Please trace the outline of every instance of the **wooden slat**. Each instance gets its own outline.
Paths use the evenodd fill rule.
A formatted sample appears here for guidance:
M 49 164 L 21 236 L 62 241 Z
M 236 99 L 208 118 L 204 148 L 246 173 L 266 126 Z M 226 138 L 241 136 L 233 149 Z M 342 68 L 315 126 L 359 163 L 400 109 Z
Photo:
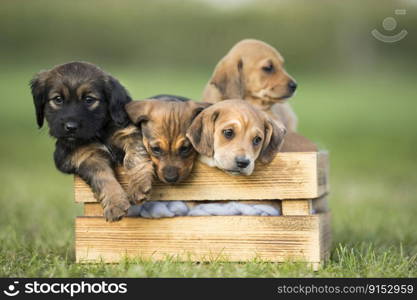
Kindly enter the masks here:
M 282 200 L 281 206 L 282 208 L 282 214 L 285 215 L 291 216 L 291 215 L 295 216 L 302 215 L 310 215 L 312 212 L 312 200 L 310 199 L 306 199 L 302 200 Z
M 102 217 L 103 215 L 103 209 L 100 203 L 84 203 L 83 206 L 83 216 L 93 216 Z
M 326 168 L 327 153 L 318 152 L 284 152 L 278 154 L 273 163 L 266 165 L 258 165 L 254 173 L 250 176 L 233 176 L 216 169 L 197 162 L 189 178 L 182 183 L 175 185 L 168 185 L 156 182 L 153 189 L 151 200 L 181 200 L 188 201 L 193 200 L 197 201 L 206 200 L 248 200 L 297 199 L 316 198 L 327 192 L 327 180 L 325 176 L 326 172 L 317 168 Z M 90 187 L 76 175 L 74 185 L 76 202 L 96 202 Z M 118 178 L 122 186 L 126 186 L 127 179 L 122 169 L 118 169 Z
M 330 258 L 330 252 L 332 239 L 331 228 L 331 217 L 330 213 L 325 213 L 321 219 L 320 217 L 319 224 L 319 237 L 320 255 L 320 259 L 323 263 L 324 262 Z
M 284 142 L 281 148 L 281 152 L 318 152 L 318 148 L 313 142 L 306 138 L 294 132 L 288 132 L 284 140 Z
M 328 212 L 329 210 L 327 196 L 327 194 L 318 198 L 312 199 L 288 200 L 284 200 L 280 201 L 281 203 L 282 215 L 306 215 L 319 213 Z
M 327 241 L 325 237 L 320 235 L 319 229 L 326 224 L 323 220 L 327 219 L 328 213 L 308 216 L 257 217 L 249 216 L 205 217 L 182 217 L 159 219 L 125 218 L 119 222 L 107 223 L 103 218 L 93 217 L 77 217 L 75 233 L 76 237 L 76 262 L 93 262 L 102 259 L 106 262 L 116 262 L 125 256 L 159 260 L 165 259 L 170 256 L 180 260 L 208 261 L 221 258 L 230 261 L 246 261 L 256 258 L 276 262 L 291 260 L 315 263 L 320 263 L 320 253 L 325 251 L 329 244 L 319 245 Z
M 318 197 L 327 193 L 330 189 L 328 180 L 329 178 L 329 155 L 327 151 L 320 151 L 319 153 L 318 151 L 317 162 L 317 175 L 318 193 Z

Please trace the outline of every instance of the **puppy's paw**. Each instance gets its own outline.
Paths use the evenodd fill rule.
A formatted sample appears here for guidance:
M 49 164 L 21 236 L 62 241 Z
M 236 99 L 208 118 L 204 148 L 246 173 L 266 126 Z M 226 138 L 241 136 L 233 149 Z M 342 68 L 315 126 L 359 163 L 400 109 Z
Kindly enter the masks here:
M 145 197 L 143 200 L 148 200 L 150 198 L 152 187 L 152 178 L 147 178 L 149 179 L 143 180 L 141 181 L 140 186 L 140 190 Z
M 137 190 L 132 190 L 134 191 L 128 191 L 128 198 L 131 205 L 137 205 L 144 201 L 148 200 L 149 199 L 149 195 L 147 194 L 145 194 Z
M 144 201 L 149 200 L 151 192 L 152 186 L 152 180 L 143 180 L 137 183 L 135 182 L 130 182 L 128 186 L 127 191 L 129 202 L 133 205 L 138 204 Z
M 121 220 L 124 216 L 126 216 L 128 210 L 131 205 L 130 204 L 126 199 L 120 200 L 120 199 L 117 201 L 113 201 L 108 204 L 104 209 L 104 216 L 108 222 L 112 222 Z

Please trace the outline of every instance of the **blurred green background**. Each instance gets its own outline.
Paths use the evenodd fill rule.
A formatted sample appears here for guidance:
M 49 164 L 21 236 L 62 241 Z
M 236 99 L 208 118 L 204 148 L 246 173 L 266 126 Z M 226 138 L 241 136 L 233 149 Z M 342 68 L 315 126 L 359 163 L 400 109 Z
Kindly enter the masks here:
M 277 1 L 222 1 L 218 0 L 182 1 L 116 1 L 104 0 L 46 1 L 24 1 L 2 0 L 0 6 L 0 162 L 0 276 L 370 276 L 417 276 L 417 195 L 417 101 L 416 97 L 417 27 L 417 1 L 410 1 Z M 334 241 L 331 261 L 317 273 L 296 264 L 279 265 L 256 262 L 245 264 L 214 263 L 206 265 L 169 261 L 158 263 L 139 261 L 110 265 L 81 266 L 74 264 L 73 219 L 82 209 L 73 203 L 72 178 L 56 171 L 52 159 L 54 143 L 45 129 L 37 130 L 28 82 L 36 72 L 71 60 L 84 60 L 97 64 L 121 80 L 136 100 L 158 93 L 172 93 L 199 99 L 217 61 L 238 41 L 244 38 L 258 38 L 275 46 L 285 57 L 287 70 L 299 82 L 299 89 L 295 97 L 290 100 L 299 116 L 301 133 L 331 152 L 331 203 Z M 409 33 L 404 39 L 395 43 L 383 43 L 370 34 L 374 28 L 387 35 L 393 35 L 404 29 Z M 392 31 L 385 30 L 381 22 L 388 17 L 394 17 L 398 26 Z M 395 9 L 406 9 L 406 15 L 395 15 Z

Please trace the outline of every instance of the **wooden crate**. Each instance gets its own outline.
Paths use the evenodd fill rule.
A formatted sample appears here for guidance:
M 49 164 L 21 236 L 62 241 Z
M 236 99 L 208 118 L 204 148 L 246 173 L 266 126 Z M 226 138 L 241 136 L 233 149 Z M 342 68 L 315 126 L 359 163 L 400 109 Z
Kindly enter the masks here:
M 181 260 L 208 261 L 215 259 L 222 259 L 230 261 L 246 261 L 256 258 L 272 262 L 299 261 L 310 263 L 315 267 L 325 260 L 329 253 L 331 236 L 330 231 L 330 214 L 327 209 L 328 175 L 328 152 L 317 151 L 316 146 L 308 140 L 296 134 L 290 134 L 287 138 L 282 150 L 271 164 L 263 166 L 259 165 L 251 176 L 231 176 L 217 169 L 209 167 L 197 162 L 189 178 L 184 182 L 175 186 L 156 183 L 152 195 L 152 200 L 184 200 L 194 204 L 203 201 L 220 201 L 231 200 L 268 202 L 281 206 L 282 216 L 221 216 L 199 217 L 180 217 L 157 219 L 125 218 L 119 222 L 107 223 L 102 216 L 102 209 L 87 184 L 77 176 L 74 181 L 75 201 L 84 205 L 84 216 L 76 218 L 75 230 L 77 262 L 94 262 L 100 260 L 107 262 L 116 262 L 125 256 L 160 260 L 169 256 Z M 121 185 L 126 185 L 126 176 L 120 168 L 117 172 Z

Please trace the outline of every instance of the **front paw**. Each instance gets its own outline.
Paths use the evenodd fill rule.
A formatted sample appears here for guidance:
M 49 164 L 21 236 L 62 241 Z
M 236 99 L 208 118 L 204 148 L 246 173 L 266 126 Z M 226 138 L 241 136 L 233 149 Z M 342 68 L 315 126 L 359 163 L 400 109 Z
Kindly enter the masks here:
M 145 180 L 147 181 L 142 181 L 139 183 L 135 183 L 133 182 L 129 183 L 127 190 L 128 197 L 129 201 L 132 205 L 138 204 L 144 201 L 149 200 L 151 194 L 152 182 L 151 180 Z
M 128 210 L 131 205 L 130 204 L 126 199 L 120 200 L 120 199 L 116 201 L 111 201 L 104 209 L 104 216 L 108 222 L 112 222 L 121 220 L 124 216 L 126 216 Z

